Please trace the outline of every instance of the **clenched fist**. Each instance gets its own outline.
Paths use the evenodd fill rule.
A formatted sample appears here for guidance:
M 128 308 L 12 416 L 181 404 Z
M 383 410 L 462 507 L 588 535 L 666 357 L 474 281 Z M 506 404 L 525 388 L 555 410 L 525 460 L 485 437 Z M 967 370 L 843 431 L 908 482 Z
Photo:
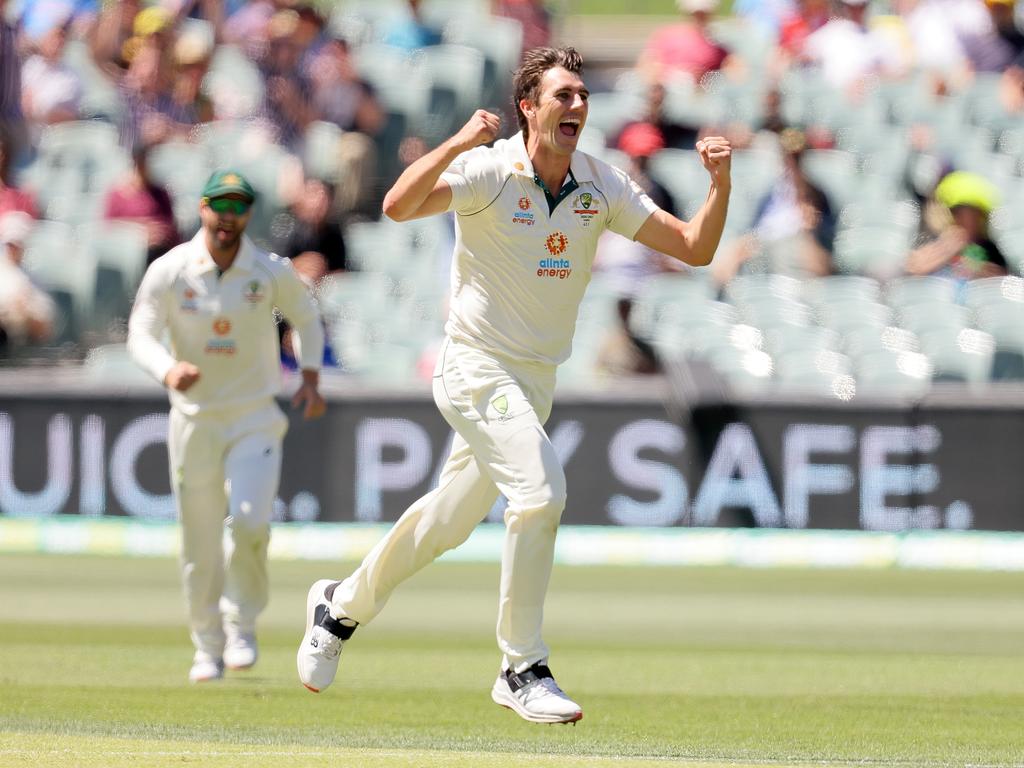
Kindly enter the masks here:
M 169 388 L 177 391 L 184 392 L 193 386 L 200 378 L 200 372 L 197 366 L 191 363 L 184 361 L 179 361 L 169 370 L 164 379 L 164 384 Z
M 731 144 L 726 138 L 717 136 L 702 138 L 696 142 L 696 147 L 702 163 L 716 184 L 731 183 Z
M 452 144 L 456 146 L 460 152 L 469 150 L 481 145 L 489 143 L 497 137 L 501 124 L 501 120 L 499 116 L 481 109 L 476 111 L 463 127 L 452 137 Z

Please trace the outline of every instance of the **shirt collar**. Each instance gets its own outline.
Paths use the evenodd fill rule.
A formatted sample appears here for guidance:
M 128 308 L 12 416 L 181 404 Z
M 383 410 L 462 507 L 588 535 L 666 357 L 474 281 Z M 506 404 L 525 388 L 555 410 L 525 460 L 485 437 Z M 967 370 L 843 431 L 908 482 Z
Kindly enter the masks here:
M 517 175 L 524 176 L 532 180 L 535 174 L 532 163 L 527 153 L 524 136 L 521 130 L 507 141 L 507 158 L 512 172 Z M 594 175 L 593 164 L 584 152 L 577 150 L 570 157 L 570 169 L 578 184 L 594 181 Z
M 217 271 L 217 267 L 206 245 L 204 229 L 200 229 L 192 240 L 193 248 L 193 257 L 190 262 L 191 270 L 198 275 Z M 243 271 L 250 271 L 254 261 L 254 245 L 247 235 L 243 234 L 239 251 L 230 269 L 239 269 Z

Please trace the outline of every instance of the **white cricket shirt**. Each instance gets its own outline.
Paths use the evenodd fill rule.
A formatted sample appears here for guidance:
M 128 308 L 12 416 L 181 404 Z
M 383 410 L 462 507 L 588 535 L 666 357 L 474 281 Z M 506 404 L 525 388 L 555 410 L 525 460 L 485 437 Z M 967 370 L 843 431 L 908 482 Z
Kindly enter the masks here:
M 128 350 L 137 363 L 161 383 L 176 361 L 189 361 L 200 369 L 200 379 L 186 392 L 168 390 L 172 406 L 188 415 L 240 409 L 277 396 L 281 385 L 281 368 L 274 310 L 277 306 L 296 332 L 296 356 L 302 369 L 320 369 L 324 340 L 318 307 L 288 259 L 259 250 L 246 235 L 231 267 L 220 276 L 200 231 L 191 241 L 181 244 L 154 261 L 143 277 L 129 321 Z M 169 350 L 161 343 L 166 331 L 170 342 Z
M 456 241 L 452 268 L 450 312 L 445 331 L 454 339 L 511 359 L 557 365 L 569 357 L 580 304 L 589 281 L 598 239 L 603 229 L 611 230 L 631 240 L 657 206 L 625 173 L 578 150 L 572 154 L 570 168 L 578 187 L 550 212 L 544 190 L 538 183 L 521 134 L 496 142 L 491 148 L 478 147 L 458 157 L 441 176 L 453 190 L 450 209 L 456 213 Z

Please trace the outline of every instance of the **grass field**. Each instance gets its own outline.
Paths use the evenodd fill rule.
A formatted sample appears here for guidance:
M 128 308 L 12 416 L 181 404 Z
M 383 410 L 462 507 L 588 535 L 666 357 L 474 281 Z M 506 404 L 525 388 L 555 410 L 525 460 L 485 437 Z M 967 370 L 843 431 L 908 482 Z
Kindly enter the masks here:
M 296 681 L 293 652 L 302 633 L 304 594 L 313 578 L 347 574 L 347 569 L 306 562 L 273 564 L 273 599 L 261 627 L 262 659 L 254 670 L 197 688 L 185 683 L 190 656 L 175 565 L 171 560 L 8 556 L 0 557 L 0 766 L 247 766 L 368 766 L 550 766 L 554 768 L 597 766 L 1004 766 L 1024 764 L 1024 575 L 964 573 L 774 571 L 704 569 L 559 568 L 547 605 L 547 637 L 560 683 L 584 705 L 585 719 L 576 727 L 530 725 L 490 702 L 488 692 L 499 662 L 492 638 L 497 566 L 434 564 L 403 587 L 376 623 L 362 628 L 344 652 L 339 683 L 319 696 L 308 693 Z

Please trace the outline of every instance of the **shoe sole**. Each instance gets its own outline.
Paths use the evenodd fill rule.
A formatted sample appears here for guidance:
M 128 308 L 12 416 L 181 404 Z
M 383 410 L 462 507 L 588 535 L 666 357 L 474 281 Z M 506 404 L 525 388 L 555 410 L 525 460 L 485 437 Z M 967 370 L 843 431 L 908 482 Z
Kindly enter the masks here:
M 225 664 L 225 669 L 229 671 L 245 671 L 251 669 L 255 666 L 256 662 L 255 661 L 251 663 L 243 665 L 233 665 Z
M 325 578 L 314 583 L 310 589 L 307 596 L 306 630 L 301 643 L 299 651 L 297 654 L 297 666 L 301 651 L 306 645 L 310 639 L 313 627 L 315 607 L 319 603 L 327 585 L 333 583 L 333 581 Z M 303 686 L 308 690 L 314 693 L 319 693 L 322 689 L 315 688 L 303 682 Z
M 568 716 L 549 715 L 545 716 L 532 713 L 522 707 L 520 703 L 497 680 L 491 691 L 492 700 L 499 705 L 513 711 L 526 721 L 544 724 L 564 724 L 575 723 L 583 719 L 583 712 L 579 711 Z

